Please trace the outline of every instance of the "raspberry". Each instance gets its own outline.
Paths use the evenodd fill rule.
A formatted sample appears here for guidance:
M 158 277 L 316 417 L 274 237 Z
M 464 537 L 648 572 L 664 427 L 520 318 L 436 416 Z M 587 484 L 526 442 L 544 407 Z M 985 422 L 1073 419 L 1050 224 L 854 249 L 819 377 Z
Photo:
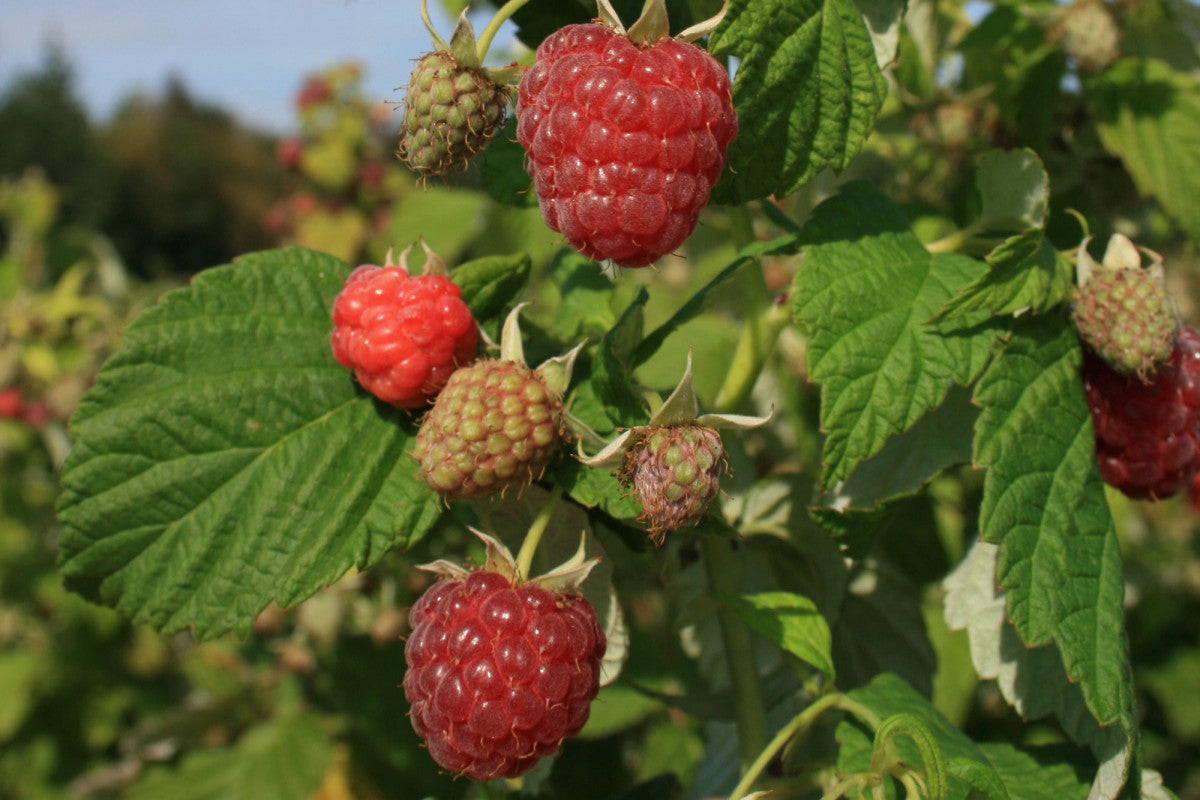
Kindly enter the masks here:
M 501 491 L 509 487 L 526 485 L 539 478 L 560 449 L 564 415 L 559 394 L 549 389 L 537 372 L 514 360 L 484 359 L 454 372 L 422 422 L 417 434 L 415 452 L 420 464 L 420 471 L 428 485 L 447 499 L 465 498 Z
M 481 70 L 461 63 L 449 52 L 435 51 L 426 54 L 416 62 L 405 97 L 402 129 L 397 156 L 412 170 L 422 175 L 439 175 L 465 166 L 474 155 L 485 148 L 504 122 L 509 91 L 492 80 Z
M 22 416 L 25 408 L 24 398 L 20 390 L 16 387 L 8 387 L 0 390 L 0 418 L 12 419 L 16 419 Z
M 517 106 L 517 139 L 528 153 L 527 168 L 533 178 L 543 217 L 549 227 L 563 234 L 576 249 L 593 260 L 609 259 L 623 267 L 642 267 L 679 247 L 690 235 L 725 164 L 725 150 L 738 131 L 728 74 L 716 60 L 690 43 L 664 38 L 639 44 L 604 24 L 592 23 L 567 25 L 542 42 L 536 53 L 536 62 L 519 84 Z
M 1167 360 L 1171 354 L 1178 328 L 1174 312 L 1163 279 L 1147 270 L 1135 268 L 1098 272 L 1075 292 L 1074 320 L 1081 336 L 1105 362 L 1121 373 L 1145 377 L 1153 373 L 1157 365 Z
M 1189 483 L 1200 468 L 1200 332 L 1186 327 L 1181 330 L 1168 361 L 1161 366 L 1149 383 L 1116 372 L 1085 345 L 1082 377 L 1094 425 L 1099 468 L 1104 481 L 1133 499 L 1160 499 L 1173 495 Z
M 416 733 L 424 739 L 434 760 L 445 770 L 479 781 L 522 775 L 584 726 L 599 687 L 600 664 L 607 644 L 591 605 L 579 594 L 556 592 L 484 569 L 463 578 L 444 578 L 427 590 L 410 609 L 412 632 L 405 645 L 407 671 L 403 685 L 411 707 L 410 718 Z
M 651 537 L 660 542 L 665 532 L 696 524 L 703 518 L 710 502 L 718 493 L 720 476 L 726 465 L 725 455 L 719 434 L 713 429 L 699 425 L 677 425 L 639 430 L 640 441 L 628 451 L 621 479 L 624 485 L 633 485 L 643 509 L 642 519 L 646 521 Z
M 1120 28 L 1107 4 L 1101 0 L 1077 0 L 1072 4 L 1062 9 L 1054 26 L 1050 31 L 1049 38 L 1058 41 L 1064 52 L 1073 59 L 1082 71 L 1099 72 L 1120 58 Z
M 404 409 L 419 408 L 444 386 L 454 369 L 473 360 L 478 336 L 476 323 L 457 286 L 441 275 L 410 276 L 403 267 L 363 265 L 353 271 L 335 300 L 332 313 L 335 328 L 331 336 L 332 353 L 340 364 L 352 369 L 361 386 L 382 401 Z
M 1188 490 L 1188 504 L 1193 511 L 1200 515 L 1200 472 L 1197 472 L 1190 484 Z

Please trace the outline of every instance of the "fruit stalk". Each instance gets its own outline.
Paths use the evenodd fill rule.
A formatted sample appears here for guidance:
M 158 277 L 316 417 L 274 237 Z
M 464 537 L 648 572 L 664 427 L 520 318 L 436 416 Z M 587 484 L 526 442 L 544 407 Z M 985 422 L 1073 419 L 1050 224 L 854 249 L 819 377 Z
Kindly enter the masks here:
M 774 757 L 792 738 L 801 734 L 811 728 L 819 716 L 831 708 L 837 707 L 843 698 L 840 693 L 834 692 L 818 699 L 801 712 L 782 728 L 743 774 L 740 781 L 730 794 L 730 800 L 738 800 L 746 796 L 763 771 Z
M 534 554 L 556 506 L 563 493 L 563 487 L 556 482 L 548 497 L 530 526 L 523 541 L 516 559 L 516 564 L 519 577 L 524 580 L 529 577 Z
M 749 770 L 768 740 L 765 710 L 751 632 L 743 623 L 732 608 L 722 605 L 716 611 L 725 652 L 735 704 L 735 721 L 738 734 L 740 758 L 743 770 Z M 728 539 L 711 534 L 699 537 L 710 590 L 715 594 L 734 596 L 741 595 L 740 562 Z
M 745 320 L 730 368 L 714 402 L 714 408 L 719 414 L 737 410 L 748 400 L 774 342 L 789 320 L 789 315 L 784 307 L 775 306 L 772 302 L 762 274 L 761 261 L 755 257 L 740 270 L 738 278 L 741 288 Z M 755 241 L 750 214 L 744 205 L 730 207 L 727 213 L 735 246 L 740 250 Z
M 502 6 L 487 24 L 477 39 L 477 50 L 479 61 L 483 61 L 495 36 L 503 24 L 507 20 L 522 7 L 527 4 L 530 0 L 511 0 Z

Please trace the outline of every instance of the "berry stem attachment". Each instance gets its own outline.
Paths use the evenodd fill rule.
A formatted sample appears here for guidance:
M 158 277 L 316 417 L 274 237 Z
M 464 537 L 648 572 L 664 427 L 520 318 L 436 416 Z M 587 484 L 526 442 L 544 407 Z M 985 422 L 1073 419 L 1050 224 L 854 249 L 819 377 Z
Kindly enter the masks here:
M 494 38 L 503 24 L 507 20 L 522 7 L 527 4 L 530 0 L 511 0 L 502 6 L 487 24 L 477 39 L 477 51 L 480 62 L 484 60 Z
M 723 605 L 716 610 L 728 666 L 735 704 L 735 717 L 742 768 L 747 771 L 767 744 L 768 738 L 765 710 L 751 632 L 731 607 Z M 700 543 L 710 590 L 716 594 L 741 595 L 740 560 L 729 539 L 713 535 L 700 536 Z
M 562 485 L 556 483 L 529 528 L 516 558 L 516 566 L 519 579 L 523 581 L 529 578 L 533 558 L 540 540 L 546 529 L 553 512 L 563 493 Z
M 819 716 L 829 709 L 838 707 L 843 695 L 835 692 L 821 697 L 797 715 L 783 728 L 776 735 L 745 772 L 737 785 L 730 794 L 730 800 L 739 800 L 746 796 L 763 771 L 778 752 L 794 737 L 810 729 Z

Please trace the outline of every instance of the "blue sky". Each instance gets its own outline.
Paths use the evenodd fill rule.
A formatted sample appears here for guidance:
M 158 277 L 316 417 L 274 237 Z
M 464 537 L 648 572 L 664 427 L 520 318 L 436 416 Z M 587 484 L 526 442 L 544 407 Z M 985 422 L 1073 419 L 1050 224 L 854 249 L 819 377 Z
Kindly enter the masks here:
M 171 73 L 179 74 L 195 98 L 222 105 L 256 128 L 286 133 L 295 117 L 291 103 L 305 74 L 351 59 L 363 66 L 366 92 L 373 98 L 399 101 L 414 59 L 429 48 L 429 38 L 419 18 L 419 0 L 169 0 L 9 0 L 0 19 L 0 91 L 9 86 L 14 76 L 42 64 L 47 41 L 61 43 L 75 71 L 75 89 L 96 120 L 106 118 L 124 96 L 136 90 L 158 94 Z M 429 8 L 439 31 L 447 38 L 453 26 L 436 1 Z M 491 51 L 500 56 L 512 37 L 499 36 Z M 476 20 L 477 31 L 486 23 L 487 14 Z

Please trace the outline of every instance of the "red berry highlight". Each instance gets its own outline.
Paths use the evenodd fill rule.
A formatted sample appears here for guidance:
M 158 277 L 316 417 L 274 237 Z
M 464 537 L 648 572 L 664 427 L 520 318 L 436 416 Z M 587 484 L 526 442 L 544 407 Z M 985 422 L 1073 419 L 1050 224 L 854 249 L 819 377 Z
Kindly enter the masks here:
M 410 611 L 411 634 L 404 649 L 408 668 L 404 682 L 413 729 L 424 739 L 434 760 L 445 770 L 479 781 L 522 775 L 584 726 L 599 687 L 600 663 L 607 645 L 591 605 L 579 595 L 555 593 L 534 584 L 514 585 L 500 573 L 480 570 L 463 579 L 442 579 L 419 598 Z
M 457 286 L 441 275 L 410 276 L 403 268 L 363 265 L 354 270 L 334 302 L 332 316 L 335 327 L 330 340 L 336 361 L 353 370 L 361 386 L 382 401 L 404 409 L 420 408 L 439 392 L 456 368 L 474 359 L 478 333 L 475 321 Z
M 725 150 L 738 131 L 728 74 L 718 62 L 694 45 L 667 38 L 641 49 L 627 38 L 601 24 L 566 25 L 539 45 L 535 64 L 519 83 L 517 139 L 528 153 L 527 168 L 533 178 L 546 225 L 563 234 L 578 251 L 595 260 L 610 259 L 624 268 L 645 266 L 679 247 L 690 235 L 725 165 Z
M 1116 372 L 1085 345 L 1082 377 L 1094 425 L 1098 463 L 1103 480 L 1133 499 L 1161 499 L 1175 494 L 1190 483 L 1200 467 L 1200 332 L 1186 327 L 1181 330 L 1169 360 L 1159 368 L 1149 383 Z

